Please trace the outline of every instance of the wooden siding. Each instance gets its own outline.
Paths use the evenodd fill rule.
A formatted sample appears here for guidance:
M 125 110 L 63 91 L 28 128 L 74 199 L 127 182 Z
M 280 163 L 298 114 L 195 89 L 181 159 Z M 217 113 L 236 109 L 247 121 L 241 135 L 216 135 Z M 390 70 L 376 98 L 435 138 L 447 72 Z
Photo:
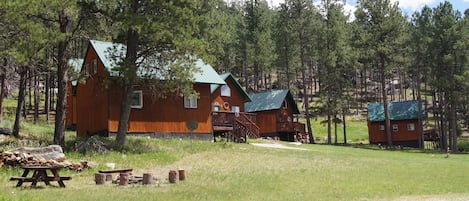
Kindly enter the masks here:
M 184 108 L 184 101 L 183 97 L 173 95 L 158 99 L 152 97 L 150 92 L 143 90 L 143 108 L 139 109 L 135 108 L 131 109 L 128 132 L 131 133 L 184 133 L 189 134 L 190 130 L 186 128 L 186 122 L 190 120 L 196 120 L 199 124 L 197 129 L 193 131 L 194 134 L 201 133 L 206 134 L 212 132 L 210 99 L 211 97 L 209 84 L 194 84 L 194 89 L 199 92 L 199 98 L 197 102 L 197 108 L 191 109 Z M 117 132 L 119 115 L 120 115 L 121 93 L 120 87 L 114 85 L 110 91 L 109 132 Z
M 418 141 L 419 139 L 419 134 L 418 136 L 419 131 L 418 122 L 417 120 L 404 120 L 400 121 L 391 121 L 390 130 L 391 128 L 392 138 L 393 142 L 406 141 Z M 381 143 L 386 143 L 387 141 L 385 130 L 381 130 L 379 129 L 380 125 L 384 126 L 384 122 L 368 122 L 369 138 L 370 143 L 374 144 Z M 410 124 L 414 124 L 415 131 L 409 131 L 407 125 Z M 397 131 L 393 131 L 393 125 L 397 125 L 398 126 L 398 130 Z
M 231 93 L 231 97 L 221 96 L 221 86 L 216 89 L 212 94 L 213 99 L 212 102 L 212 111 L 217 102 L 220 106 L 220 111 L 224 111 L 231 112 L 232 110 L 232 106 L 239 106 L 240 108 L 240 112 L 244 112 L 244 103 L 245 103 L 243 94 L 240 92 L 231 79 L 226 79 L 225 81 L 230 89 Z M 224 104 L 225 102 L 229 103 L 229 107 L 225 109 Z
M 259 127 L 260 128 L 259 131 L 262 136 L 262 134 L 273 133 L 277 133 L 277 110 L 267 110 L 269 111 L 264 111 L 256 112 L 256 116 L 257 124 Z
M 268 134 L 284 132 L 295 132 L 295 128 L 292 123 L 293 123 L 293 112 L 291 108 L 287 106 L 287 108 L 280 108 L 282 109 L 263 111 L 255 112 L 256 114 L 257 123 L 260 129 L 260 134 Z M 290 123 L 289 121 L 290 118 Z
M 73 94 L 73 88 L 71 83 L 70 81 L 67 85 L 68 90 L 67 91 L 67 96 L 66 115 L 66 127 L 69 128 L 75 126 L 77 122 L 76 105 L 76 95 Z
M 86 84 L 82 83 L 78 83 L 77 90 L 77 112 L 77 136 L 81 137 L 86 136 L 89 134 L 106 131 L 108 127 L 107 116 L 108 118 L 108 108 L 107 106 L 108 98 L 105 81 L 108 76 L 107 71 L 102 63 L 98 58 L 96 53 L 90 45 L 88 47 L 83 66 L 87 64 L 89 65 L 88 72 L 89 76 L 86 80 Z M 92 63 L 95 58 L 97 61 L 97 74 L 92 74 Z

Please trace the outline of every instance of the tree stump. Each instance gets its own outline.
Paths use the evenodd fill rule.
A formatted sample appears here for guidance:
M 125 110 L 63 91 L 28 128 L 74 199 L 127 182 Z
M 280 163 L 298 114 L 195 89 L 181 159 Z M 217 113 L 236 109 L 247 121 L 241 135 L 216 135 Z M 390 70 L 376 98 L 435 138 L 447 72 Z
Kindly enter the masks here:
M 122 186 L 127 186 L 129 181 L 129 174 L 127 173 L 120 173 L 119 180 L 119 185 Z
M 105 184 L 106 180 L 106 174 L 100 173 L 96 173 L 95 176 L 95 181 L 97 185 Z
M 184 181 L 186 179 L 185 170 L 183 169 L 179 169 L 178 172 L 179 176 L 179 180 L 182 181 Z
M 153 175 L 150 173 L 144 173 L 143 175 L 143 179 L 142 181 L 143 185 L 149 185 L 153 184 Z
M 106 176 L 106 181 L 112 181 L 113 178 L 112 174 L 104 174 L 106 175 L 105 178 Z
M 176 170 L 170 170 L 169 173 L 169 183 L 177 183 L 178 177 L 177 179 L 178 175 L 178 174 Z

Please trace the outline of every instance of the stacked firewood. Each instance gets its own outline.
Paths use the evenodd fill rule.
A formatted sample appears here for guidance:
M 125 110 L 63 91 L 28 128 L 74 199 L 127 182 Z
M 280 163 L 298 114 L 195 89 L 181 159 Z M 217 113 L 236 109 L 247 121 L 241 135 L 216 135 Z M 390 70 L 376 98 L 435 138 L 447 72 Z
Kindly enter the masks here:
M 57 159 L 43 159 L 45 158 L 35 156 L 31 154 L 17 151 L 0 151 L 0 167 L 7 166 L 36 166 L 57 167 L 68 168 L 76 171 L 80 171 L 86 168 L 90 168 L 90 167 L 87 161 L 81 161 L 77 163 L 71 162 L 64 157 Z

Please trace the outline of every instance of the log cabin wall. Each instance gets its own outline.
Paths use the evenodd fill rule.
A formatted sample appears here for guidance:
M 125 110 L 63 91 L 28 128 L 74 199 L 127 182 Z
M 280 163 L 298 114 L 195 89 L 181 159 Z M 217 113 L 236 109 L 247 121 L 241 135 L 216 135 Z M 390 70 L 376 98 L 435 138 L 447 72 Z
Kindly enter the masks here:
M 414 147 L 417 146 L 418 148 L 419 134 L 418 136 L 419 131 L 418 122 L 417 120 L 401 120 L 399 121 L 391 121 L 390 129 L 391 129 L 393 144 L 399 145 L 399 142 L 405 142 L 406 145 Z M 368 121 L 369 138 L 370 144 L 387 144 L 387 139 L 386 134 L 384 128 L 384 122 L 372 122 Z
M 83 137 L 95 133 L 107 131 L 108 127 L 107 116 L 108 118 L 108 108 L 107 106 L 108 98 L 105 81 L 108 77 L 108 73 L 103 64 L 98 57 L 91 45 L 88 47 L 81 73 L 89 76 L 86 79 L 86 83 L 78 83 L 77 89 L 76 104 L 77 108 L 76 112 L 77 116 L 77 137 Z
M 166 136 L 169 137 L 189 137 L 190 131 L 186 126 L 186 122 L 190 120 L 194 120 L 198 122 L 198 129 L 193 131 L 193 135 L 201 135 L 194 138 L 207 138 L 212 136 L 211 117 L 210 85 L 196 83 L 193 88 L 199 93 L 199 97 L 197 101 L 197 108 L 185 108 L 184 103 L 184 98 L 174 95 L 169 95 L 165 98 L 156 99 L 152 97 L 151 92 L 143 90 L 143 108 L 132 108 L 131 111 L 128 130 L 129 133 L 140 134 L 152 134 L 156 137 Z M 121 92 L 120 87 L 114 85 L 110 90 L 109 94 L 110 96 L 109 131 L 111 134 L 117 132 L 119 115 L 120 115 Z
M 212 102 L 212 110 L 214 110 L 215 106 L 218 105 L 220 110 L 218 111 L 232 111 L 233 106 L 237 106 L 240 108 L 240 112 L 244 112 L 245 111 L 244 107 L 245 99 L 243 95 L 238 89 L 235 85 L 235 83 L 230 79 L 226 79 L 225 81 L 230 89 L 231 95 L 229 96 L 222 96 L 221 93 L 221 88 L 223 87 L 219 86 L 212 94 L 213 99 Z M 228 107 L 225 106 L 228 105 Z

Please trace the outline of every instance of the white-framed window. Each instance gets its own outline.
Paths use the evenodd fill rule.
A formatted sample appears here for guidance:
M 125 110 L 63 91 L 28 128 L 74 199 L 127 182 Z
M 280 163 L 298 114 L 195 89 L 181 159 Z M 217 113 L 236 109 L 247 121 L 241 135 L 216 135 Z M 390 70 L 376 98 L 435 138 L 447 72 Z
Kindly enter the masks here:
M 415 124 L 413 123 L 408 123 L 407 126 L 407 130 L 410 131 L 415 131 Z
M 185 96 L 184 99 L 184 108 L 197 108 L 197 97 L 193 95 L 189 96 Z
M 231 95 L 231 91 L 228 85 L 222 85 L 221 88 L 221 96 L 230 97 Z
M 93 59 L 92 64 L 92 68 L 91 66 L 92 70 L 91 68 L 92 72 L 91 70 L 91 75 L 95 75 L 97 72 L 97 59 L 95 59 L 97 58 Z
M 384 131 L 385 129 L 385 125 L 381 125 L 383 124 L 379 125 L 379 129 L 380 131 Z
M 137 90 L 139 91 L 134 91 L 131 98 L 131 108 L 135 108 L 139 109 L 143 108 L 143 94 L 141 90 Z
M 240 107 L 238 106 L 232 106 L 231 109 L 232 107 L 232 112 L 239 113 L 240 111 Z
M 215 102 L 213 106 L 213 111 L 221 111 L 221 105 L 217 102 Z
M 393 132 L 398 132 L 398 124 L 393 124 Z

